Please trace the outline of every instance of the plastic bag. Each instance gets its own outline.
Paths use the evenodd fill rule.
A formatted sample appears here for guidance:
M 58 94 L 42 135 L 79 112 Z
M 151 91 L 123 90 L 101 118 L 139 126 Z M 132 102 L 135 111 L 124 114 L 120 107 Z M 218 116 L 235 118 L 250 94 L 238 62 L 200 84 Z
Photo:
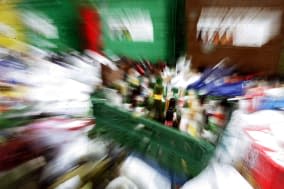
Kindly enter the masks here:
M 229 165 L 217 163 L 215 162 L 210 165 L 198 176 L 187 182 L 181 189 L 228 189 L 226 188 L 235 189 L 253 189 L 243 177 L 238 173 L 236 169 Z
M 118 177 L 110 182 L 106 187 L 106 189 L 138 189 L 138 187 L 129 179 L 127 177 L 121 176 L 122 177 Z
M 160 188 L 167 189 L 171 189 L 171 180 L 162 173 L 155 168 L 151 166 L 141 159 L 136 156 L 132 155 L 125 160 L 120 170 L 120 175 L 125 176 L 132 180 L 138 187 L 140 189 L 162 189 Z

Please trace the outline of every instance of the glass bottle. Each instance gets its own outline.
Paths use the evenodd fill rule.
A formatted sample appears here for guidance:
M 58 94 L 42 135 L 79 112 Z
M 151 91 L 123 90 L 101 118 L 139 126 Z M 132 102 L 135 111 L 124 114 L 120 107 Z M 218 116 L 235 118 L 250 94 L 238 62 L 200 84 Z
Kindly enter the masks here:
M 173 98 L 171 98 L 169 104 L 166 114 L 165 120 L 164 124 L 169 127 L 173 127 L 174 125 L 174 120 L 175 122 L 174 117 L 176 104 L 176 100 Z
M 163 90 L 162 79 L 163 78 L 159 77 L 156 79 L 156 83 L 154 88 L 153 101 L 153 106 L 151 111 L 150 112 L 150 117 L 151 117 L 157 121 L 162 122 L 163 120 L 163 101 L 162 103 L 163 95 Z

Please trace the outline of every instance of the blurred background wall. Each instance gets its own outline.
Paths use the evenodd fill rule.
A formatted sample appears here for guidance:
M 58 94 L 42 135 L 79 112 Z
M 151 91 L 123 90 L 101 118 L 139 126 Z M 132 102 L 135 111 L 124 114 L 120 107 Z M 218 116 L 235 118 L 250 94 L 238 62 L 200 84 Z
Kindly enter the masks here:
M 255 72 L 263 73 L 267 75 L 284 74 L 283 25 L 283 13 L 282 17 L 280 33 L 263 45 L 255 47 L 202 43 L 197 38 L 197 27 L 202 10 L 211 7 L 229 9 L 251 8 L 266 9 L 283 12 L 284 4 L 283 0 L 244 0 L 240 1 L 234 0 L 216 0 L 212 1 L 206 0 L 139 0 L 135 1 L 129 0 L 54 0 L 47 1 L 38 0 L 12 0 L 8 1 L 1 1 L 0 23 L 0 41 L 2 46 L 11 48 L 24 50 L 26 46 L 22 42 L 44 49 L 56 52 L 61 52 L 74 50 L 92 49 L 110 55 L 126 56 L 135 60 L 146 59 L 155 62 L 165 61 L 170 64 L 174 64 L 178 56 L 185 54 L 192 59 L 193 67 L 199 69 L 213 65 L 224 57 L 229 57 L 237 66 L 239 71 L 246 73 Z M 255 33 L 260 33 L 256 26 Z

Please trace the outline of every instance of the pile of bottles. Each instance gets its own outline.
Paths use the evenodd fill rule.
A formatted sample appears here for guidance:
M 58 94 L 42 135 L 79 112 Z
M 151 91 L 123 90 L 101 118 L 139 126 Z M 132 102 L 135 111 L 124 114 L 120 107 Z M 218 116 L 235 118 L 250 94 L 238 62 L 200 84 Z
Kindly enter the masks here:
M 138 63 L 135 62 L 125 73 L 124 79 L 115 81 L 109 88 L 104 88 L 103 90 L 107 99 L 112 103 L 124 109 L 132 112 L 137 116 L 142 116 L 156 121 L 168 127 L 173 128 L 197 138 L 203 138 L 213 143 L 216 143 L 225 126 L 228 117 L 227 112 L 227 104 L 225 100 L 219 99 L 214 99 L 207 96 L 201 96 L 194 90 L 188 90 L 183 87 L 173 85 L 171 81 L 174 74 L 164 74 L 165 70 L 170 69 L 163 64 L 152 65 L 143 61 Z

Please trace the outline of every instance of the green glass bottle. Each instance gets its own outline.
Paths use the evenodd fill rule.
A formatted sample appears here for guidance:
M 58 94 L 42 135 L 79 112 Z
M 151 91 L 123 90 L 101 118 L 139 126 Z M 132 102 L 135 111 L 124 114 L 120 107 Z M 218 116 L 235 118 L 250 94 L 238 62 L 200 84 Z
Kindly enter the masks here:
M 154 87 L 153 97 L 153 106 L 151 111 L 150 112 L 150 117 L 157 121 L 161 122 L 162 124 L 163 120 L 163 101 L 162 103 L 163 95 L 163 90 L 162 79 L 163 78 L 159 77 L 156 79 L 156 83 Z

